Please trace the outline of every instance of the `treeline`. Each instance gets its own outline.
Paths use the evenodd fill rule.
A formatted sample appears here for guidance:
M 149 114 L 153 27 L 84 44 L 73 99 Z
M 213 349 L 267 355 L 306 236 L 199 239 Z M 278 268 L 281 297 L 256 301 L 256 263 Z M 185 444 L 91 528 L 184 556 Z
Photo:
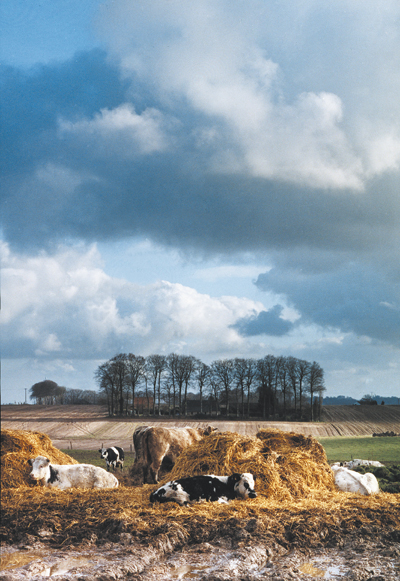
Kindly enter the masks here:
M 340 396 L 332 396 L 324 397 L 323 405 L 358 405 L 356 404 L 365 405 L 400 405 L 400 397 L 388 396 L 382 396 L 374 394 L 368 394 L 363 396 L 362 400 L 358 400 L 348 396 L 338 395 Z
M 90 404 L 94 404 L 98 403 L 98 394 L 92 390 L 88 390 L 70 389 L 63 386 L 59 386 L 56 382 L 49 380 L 44 380 L 33 385 L 30 389 L 30 398 L 40 405 L 45 404 L 43 405 Z
M 289 419 L 320 419 L 322 394 L 325 389 L 323 370 L 317 362 L 310 362 L 292 357 L 277 357 L 268 355 L 260 359 L 235 358 L 215 360 L 209 366 L 195 357 L 172 353 L 167 356 L 153 355 L 146 357 L 121 353 L 99 366 L 94 374 L 101 394 L 108 406 L 109 415 L 129 415 L 134 414 L 187 416 L 189 412 L 200 416 L 206 414 L 242 417 L 281 417 Z M 193 412 L 193 399 L 189 398 L 191 390 L 198 394 L 198 404 Z

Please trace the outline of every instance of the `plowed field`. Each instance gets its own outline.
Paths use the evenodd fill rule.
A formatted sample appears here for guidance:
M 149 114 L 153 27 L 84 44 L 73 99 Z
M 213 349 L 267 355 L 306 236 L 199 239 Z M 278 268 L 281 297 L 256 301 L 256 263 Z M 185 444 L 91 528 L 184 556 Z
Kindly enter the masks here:
M 242 435 L 254 436 L 261 428 L 274 428 L 286 431 L 291 431 L 316 437 L 353 436 L 367 436 L 388 431 L 400 432 L 400 406 L 326 406 L 323 410 L 323 422 L 266 422 L 258 420 L 241 421 L 207 420 L 202 421 L 196 420 L 144 418 L 109 418 L 105 406 L 63 406 L 11 405 L 1 407 L 2 428 L 27 430 L 44 432 L 49 436 L 56 447 L 62 449 L 86 449 L 114 445 L 116 441 L 128 451 L 132 443 L 132 434 L 137 426 L 151 424 L 165 425 L 178 424 L 196 427 L 204 427 L 210 424 L 222 431 L 236 432 Z

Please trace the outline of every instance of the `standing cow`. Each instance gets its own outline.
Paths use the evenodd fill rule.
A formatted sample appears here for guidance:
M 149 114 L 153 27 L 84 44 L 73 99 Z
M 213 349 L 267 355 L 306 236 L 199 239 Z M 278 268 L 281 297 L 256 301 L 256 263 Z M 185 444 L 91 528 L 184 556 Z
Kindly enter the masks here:
M 123 448 L 115 446 L 116 447 L 105 448 L 99 449 L 99 453 L 104 460 L 106 460 L 107 471 L 109 471 L 111 466 L 115 472 L 119 465 L 121 470 L 123 470 L 124 458 L 124 452 Z
M 188 427 L 182 428 L 172 428 L 144 426 L 140 426 L 135 431 L 133 435 L 133 443 L 136 456 L 135 465 L 135 471 L 142 471 L 144 483 L 157 483 L 159 479 L 159 473 L 161 466 L 167 471 L 171 470 L 175 463 L 177 458 L 183 449 L 202 439 L 205 435 L 209 435 L 215 429 L 211 427 L 205 429 Z

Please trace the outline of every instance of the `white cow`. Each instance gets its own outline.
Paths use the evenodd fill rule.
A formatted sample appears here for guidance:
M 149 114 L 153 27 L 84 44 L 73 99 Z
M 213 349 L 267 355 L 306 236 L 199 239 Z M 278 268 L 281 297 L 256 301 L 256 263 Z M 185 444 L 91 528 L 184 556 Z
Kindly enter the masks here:
M 86 488 L 117 488 L 119 483 L 116 477 L 102 468 L 93 465 L 85 464 L 57 465 L 51 464 L 49 459 L 42 456 L 32 459 L 27 460 L 32 469 L 30 475 L 33 479 L 38 480 L 44 479 L 45 486 L 52 488 L 54 487 L 63 490 L 73 487 Z
M 378 461 L 365 460 L 359 459 L 354 459 L 354 460 L 344 463 L 344 466 L 349 468 L 351 470 L 359 466 L 369 466 L 380 467 L 384 467 L 384 465 Z
M 365 495 L 369 495 L 379 493 L 379 485 L 375 476 L 371 473 L 361 474 L 344 467 L 333 465 L 332 468 L 334 475 L 335 483 L 339 490 L 347 492 L 358 493 Z

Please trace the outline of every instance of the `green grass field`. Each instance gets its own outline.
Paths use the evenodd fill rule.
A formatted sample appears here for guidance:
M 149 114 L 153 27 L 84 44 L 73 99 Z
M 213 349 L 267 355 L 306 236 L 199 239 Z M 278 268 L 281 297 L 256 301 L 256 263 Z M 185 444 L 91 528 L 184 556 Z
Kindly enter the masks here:
M 347 461 L 357 458 L 368 460 L 377 460 L 386 465 L 400 464 L 400 437 L 381 437 L 377 438 L 369 437 L 330 437 L 317 439 L 325 449 L 329 463 L 340 461 Z M 88 463 L 105 468 L 105 461 L 101 459 L 98 451 L 84 450 L 61 450 L 81 463 Z M 125 452 L 125 458 L 124 469 L 129 470 L 134 462 L 134 456 L 133 452 Z
M 63 449 L 62 452 L 69 455 L 80 463 L 85 463 L 106 468 L 106 464 L 105 460 L 101 459 L 100 454 L 97 450 L 77 450 Z M 132 466 L 134 462 L 134 452 L 125 452 L 124 469 L 129 470 Z
M 400 437 L 339 437 L 329 438 L 317 438 L 325 450 L 329 463 L 340 461 L 349 461 L 356 458 L 368 460 L 376 460 L 388 465 L 395 464 L 400 464 Z

